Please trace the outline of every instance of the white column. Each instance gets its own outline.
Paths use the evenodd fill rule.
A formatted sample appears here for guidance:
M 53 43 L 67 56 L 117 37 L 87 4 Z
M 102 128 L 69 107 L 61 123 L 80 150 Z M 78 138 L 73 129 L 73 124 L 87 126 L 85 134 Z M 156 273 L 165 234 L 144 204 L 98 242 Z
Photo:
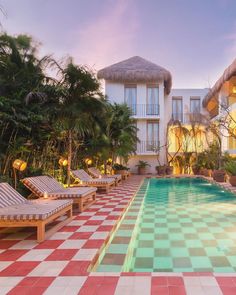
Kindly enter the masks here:
M 159 159 L 161 164 L 165 164 L 166 160 L 166 155 L 165 157 L 166 151 L 164 146 L 165 144 L 165 135 L 166 131 L 165 114 L 165 100 L 164 89 L 164 85 L 162 82 L 159 86 L 159 113 L 160 117 L 159 126 L 159 135 L 160 147 L 161 147 Z

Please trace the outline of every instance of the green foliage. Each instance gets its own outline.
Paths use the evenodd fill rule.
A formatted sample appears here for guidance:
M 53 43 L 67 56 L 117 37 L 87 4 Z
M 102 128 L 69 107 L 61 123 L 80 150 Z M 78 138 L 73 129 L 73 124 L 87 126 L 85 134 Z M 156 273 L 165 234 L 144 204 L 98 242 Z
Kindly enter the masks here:
M 40 59 L 37 55 L 37 45 L 32 38 L 26 35 L 21 35 L 14 37 L 3 33 L 0 37 L 0 173 L 1 179 L 12 180 L 12 163 L 17 157 L 27 161 L 29 169 L 21 176 L 32 175 L 49 174 L 64 180 L 66 174 L 65 167 L 61 172 L 58 162 L 60 156 L 68 157 L 68 169 L 86 166 L 84 159 L 90 157 L 96 165 L 106 163 L 108 158 L 112 158 L 112 164 L 118 156 L 127 160 L 129 155 L 135 151 L 137 139 L 135 126 L 127 105 L 109 104 L 100 92 L 100 85 L 94 73 L 86 67 L 75 65 L 71 60 L 63 67 L 50 57 L 46 56 Z M 54 80 L 45 74 L 50 71 L 51 67 L 57 68 L 59 78 Z
M 143 168 L 150 167 L 149 163 L 145 161 L 139 160 L 138 165 L 137 163 L 136 167 L 141 168 Z
M 230 175 L 235 176 L 236 176 L 236 161 L 234 160 L 230 160 L 232 161 L 228 161 L 225 165 L 224 167 L 227 173 L 228 172 Z
M 121 164 L 115 163 L 112 168 L 116 171 L 121 170 L 129 170 L 129 168 Z

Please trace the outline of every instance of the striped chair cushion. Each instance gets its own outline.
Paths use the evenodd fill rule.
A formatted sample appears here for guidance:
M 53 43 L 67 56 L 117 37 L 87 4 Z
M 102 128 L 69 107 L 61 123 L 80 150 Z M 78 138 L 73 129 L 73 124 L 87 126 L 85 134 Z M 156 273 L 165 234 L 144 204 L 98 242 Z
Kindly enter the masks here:
M 0 208 L 8 207 L 9 206 L 14 205 L 27 203 L 27 200 L 22 196 L 7 183 L 0 183 Z
M 78 169 L 80 170 L 75 170 L 71 171 L 73 177 L 74 176 L 76 178 L 77 178 L 83 181 L 89 181 L 93 179 L 93 178 L 82 169 Z
M 88 169 L 88 170 L 93 177 L 100 178 L 98 177 L 107 178 L 112 178 L 117 180 L 121 180 L 122 178 L 123 177 L 119 174 L 113 175 L 107 175 L 101 174 L 101 173 L 97 168 L 93 167 L 89 168 Z
M 48 193 L 56 191 L 59 191 L 65 189 L 60 185 L 61 184 L 54 179 L 54 178 L 47 176 L 39 176 L 35 177 L 32 177 L 26 178 L 22 180 L 23 184 L 29 189 L 36 195 L 43 198 L 44 192 L 48 192 Z
M 69 205 L 70 205 L 74 202 L 71 200 L 56 200 L 52 201 L 48 200 L 44 200 L 40 199 L 42 200 L 26 201 L 26 203 L 18 204 L 3 208 L 0 208 L 0 220 L 44 220 L 56 213 L 58 212 Z
M 82 177 L 80 177 L 81 173 L 80 175 L 80 170 L 74 170 L 72 171 L 71 172 L 72 176 L 76 179 L 80 179 L 83 183 L 83 184 L 88 185 L 97 185 L 95 184 L 102 185 L 110 184 L 114 183 L 114 179 L 108 178 L 104 179 L 106 178 L 96 178 L 94 179 L 89 176 L 91 178 L 88 180 Z M 87 174 L 85 171 L 84 172 Z
M 94 177 L 98 178 L 102 176 L 101 172 L 96 168 L 95 167 L 91 167 L 89 168 L 88 169 L 89 173 Z
M 96 192 L 97 189 L 93 187 L 80 187 L 78 188 L 68 188 L 60 191 L 50 192 L 48 195 L 49 198 L 55 199 L 72 198 L 72 199 L 75 198 L 82 197 L 92 193 Z

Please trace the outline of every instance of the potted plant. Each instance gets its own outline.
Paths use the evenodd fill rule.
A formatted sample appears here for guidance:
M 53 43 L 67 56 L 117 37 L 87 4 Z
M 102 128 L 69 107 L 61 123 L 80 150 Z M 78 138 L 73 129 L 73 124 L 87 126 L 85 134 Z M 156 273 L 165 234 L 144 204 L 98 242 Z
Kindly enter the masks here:
M 135 166 L 138 167 L 138 174 L 142 175 L 146 174 L 146 168 L 151 166 L 145 161 L 140 160 L 138 164 Z
M 173 173 L 173 166 L 167 165 L 166 168 L 166 174 L 168 175 L 172 175 Z
M 196 163 L 192 165 L 192 171 L 194 175 L 200 175 L 202 172 L 201 167 L 202 166 L 197 163 Z
M 166 165 L 159 165 L 155 167 L 156 170 L 158 175 L 165 175 L 166 173 Z
M 115 163 L 112 168 L 113 168 L 115 174 L 119 174 L 123 176 L 122 177 L 129 174 L 128 173 L 129 168 L 121 164 Z
M 226 171 L 229 175 L 230 176 L 229 181 L 232 186 L 236 186 L 236 161 L 234 160 L 232 160 L 225 165 L 225 169 Z
M 212 173 L 213 179 L 217 182 L 225 182 L 226 173 L 225 170 L 221 169 L 215 169 L 217 170 L 213 170 L 213 175 Z

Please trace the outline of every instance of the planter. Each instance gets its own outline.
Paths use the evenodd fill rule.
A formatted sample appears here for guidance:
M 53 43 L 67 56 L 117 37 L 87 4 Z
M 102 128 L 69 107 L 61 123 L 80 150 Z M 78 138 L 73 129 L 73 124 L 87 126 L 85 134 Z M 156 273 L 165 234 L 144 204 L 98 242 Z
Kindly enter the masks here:
M 126 175 L 127 173 L 126 174 L 127 170 L 123 169 L 125 170 L 114 170 L 114 172 L 115 174 Z
M 199 170 L 199 174 L 202 175 L 206 177 L 211 177 L 212 175 L 212 170 L 210 169 L 202 168 Z
M 164 165 L 162 166 L 157 166 L 156 169 L 158 175 L 165 175 L 166 173 L 166 166 Z
M 196 175 L 200 175 L 201 173 L 201 169 L 197 167 L 192 167 L 193 174 Z
M 212 175 L 214 180 L 218 182 L 225 182 L 226 172 L 223 170 L 214 170 Z
M 173 166 L 166 166 L 166 174 L 168 175 L 172 175 L 173 173 Z
M 144 167 L 138 167 L 138 174 L 141 175 L 145 175 L 146 173 L 146 168 Z
M 229 181 L 229 182 L 232 186 L 236 186 L 236 176 L 230 176 Z

